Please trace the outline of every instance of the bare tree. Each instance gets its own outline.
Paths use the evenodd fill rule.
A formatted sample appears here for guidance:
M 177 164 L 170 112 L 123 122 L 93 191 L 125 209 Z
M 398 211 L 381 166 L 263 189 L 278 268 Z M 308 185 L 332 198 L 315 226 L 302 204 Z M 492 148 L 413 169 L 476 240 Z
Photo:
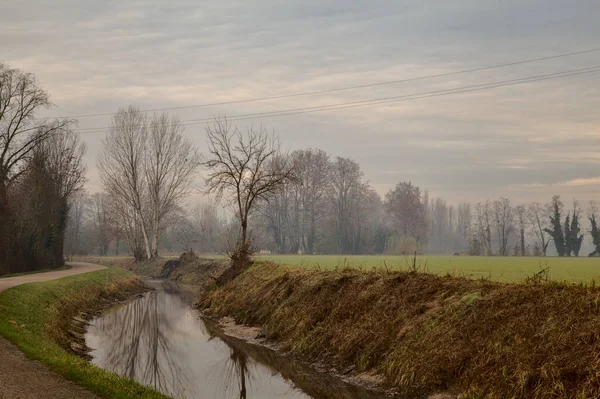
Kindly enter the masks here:
M 17 177 L 23 172 L 22 165 L 31 155 L 33 150 L 41 143 L 55 133 L 67 130 L 71 127 L 74 121 L 65 119 L 52 121 L 40 120 L 35 118 L 36 112 L 52 106 L 48 93 L 39 86 L 33 74 L 23 72 L 17 69 L 12 69 L 5 65 L 0 63 L 0 195 L 4 192 L 6 184 Z
M 158 240 L 161 233 L 168 225 L 168 215 L 175 209 L 188 194 L 192 178 L 199 164 L 198 156 L 191 143 L 182 136 L 183 127 L 177 118 L 171 117 L 164 113 L 160 115 L 154 115 L 150 123 L 148 140 L 144 160 L 144 169 L 152 212 L 152 256 L 158 256 Z
M 108 132 L 98 156 L 97 165 L 105 190 L 109 196 L 115 200 L 120 216 L 124 218 L 122 222 L 132 228 L 131 223 L 139 224 L 139 229 L 142 234 L 147 259 L 153 257 L 149 241 L 149 234 L 148 223 L 144 216 L 142 209 L 147 202 L 147 184 L 144 171 L 144 156 L 147 137 L 147 119 L 145 114 L 141 113 L 137 107 L 130 106 L 126 109 L 120 109 L 113 118 Z M 128 240 L 130 244 L 134 241 Z M 128 228 L 131 234 L 132 229 Z
M 66 200 L 83 188 L 86 178 L 85 176 L 86 168 L 83 162 L 83 157 L 87 149 L 86 145 L 80 141 L 79 136 L 75 133 L 68 130 L 63 130 L 53 133 L 48 139 L 41 143 L 34 150 L 46 159 L 46 167 L 51 177 L 55 183 L 55 188 L 58 196 Z
M 399 237 L 409 237 L 415 239 L 417 244 L 420 248 L 428 230 L 426 215 L 426 210 L 427 206 L 422 199 L 420 188 L 410 182 L 399 182 L 394 189 L 389 191 L 386 195 L 385 200 L 385 205 L 394 230 Z
M 520 256 L 527 256 L 527 250 L 525 240 L 525 235 L 528 223 L 527 222 L 527 211 L 525 205 L 520 205 L 515 208 L 516 218 L 518 229 L 519 236 L 518 241 L 519 239 L 518 245 L 515 246 L 516 250 Z
M 109 200 L 105 193 L 96 193 L 91 196 L 91 217 L 96 237 L 97 245 L 100 255 L 104 256 L 107 255 L 111 239 L 115 232 L 113 216 L 109 208 Z
M 234 277 L 249 264 L 250 247 L 248 240 L 248 223 L 250 215 L 255 209 L 257 202 L 268 197 L 277 191 L 287 182 L 293 179 L 293 165 L 287 157 L 281 156 L 280 146 L 277 138 L 273 135 L 269 135 L 265 129 L 248 128 L 244 134 L 234 127 L 225 119 L 215 119 L 213 124 L 207 126 L 206 130 L 208 141 L 208 155 L 203 161 L 203 166 L 209 171 L 205 181 L 208 194 L 213 193 L 219 198 L 226 197 L 233 204 L 240 226 L 240 232 L 235 255 L 233 259 Z
M 504 256 L 508 256 L 508 241 L 511 235 L 514 231 L 514 219 L 513 210 L 509 199 L 505 198 L 500 198 L 499 200 L 495 201 L 493 205 L 495 224 L 498 235 L 499 251 L 499 255 Z
M 493 252 L 492 247 L 491 229 L 492 221 L 492 207 L 489 201 L 482 203 L 477 203 L 474 208 L 475 212 L 474 229 L 474 235 L 479 243 L 483 243 L 486 250 L 487 255 L 491 256 Z
M 120 207 L 127 206 L 132 210 L 124 213 L 127 217 L 126 224 L 134 221 L 139 224 L 147 259 L 158 256 L 158 243 L 161 233 L 170 225 L 169 221 L 174 221 L 168 214 L 173 213 L 188 193 L 193 174 L 199 164 L 199 159 L 190 142 L 182 137 L 182 127 L 178 119 L 170 117 L 166 114 L 154 115 L 150 121 L 137 107 L 131 106 L 126 109 L 121 109 L 114 117 L 98 158 L 97 163 L 106 192 L 119 200 Z
M 80 251 L 81 235 L 82 229 L 88 214 L 89 199 L 85 191 L 81 191 L 72 196 L 69 202 L 69 213 L 66 227 L 65 248 L 66 255 L 69 260 L 72 260 L 73 255 L 78 255 Z
M 542 205 L 538 202 L 533 202 L 528 206 L 527 211 L 527 215 L 529 223 L 532 227 L 535 237 L 543 256 L 546 256 L 549 241 L 547 237 L 546 229 L 549 227 L 547 223 L 547 207 Z
M 472 217 L 471 204 L 467 203 L 459 203 L 457 209 L 457 213 L 456 230 L 461 246 L 464 248 L 468 246 L 469 233 L 471 230 Z
M 296 168 L 296 173 L 298 180 L 295 184 L 299 193 L 301 213 L 300 217 L 301 231 L 299 235 L 302 241 L 302 245 L 304 253 L 313 254 L 316 240 L 317 223 L 324 217 L 326 213 L 325 201 L 330 181 L 331 167 L 328 155 L 322 150 L 316 150 L 311 149 L 292 152 L 293 161 Z
M 184 251 L 189 253 L 193 253 L 194 246 L 198 243 L 200 236 L 199 228 L 198 225 L 188 218 L 183 218 L 178 225 L 176 229 L 176 239 L 179 244 L 183 247 Z
M 333 163 L 331 169 L 331 184 L 329 192 L 329 199 L 332 211 L 331 216 L 339 253 L 352 253 L 352 218 L 357 215 L 358 201 L 361 191 L 361 181 L 363 174 L 358 163 L 348 158 L 337 157 Z

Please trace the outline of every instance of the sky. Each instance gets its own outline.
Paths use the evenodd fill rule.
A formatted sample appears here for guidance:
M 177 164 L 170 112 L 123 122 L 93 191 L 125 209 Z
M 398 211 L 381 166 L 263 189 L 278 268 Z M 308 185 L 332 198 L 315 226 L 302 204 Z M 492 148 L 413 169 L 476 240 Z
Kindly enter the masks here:
M 0 62 L 34 73 L 56 106 L 40 115 L 50 117 L 113 113 L 132 103 L 144 110 L 236 101 L 416 78 L 600 48 L 600 3 L 596 0 L 421 0 L 374 0 L 370 1 L 324 0 L 184 1 L 150 0 L 120 1 L 60 0 L 50 1 L 0 2 Z M 516 203 L 547 200 L 559 193 L 567 203 L 575 197 L 581 201 L 600 200 L 600 72 L 478 91 L 327 111 L 238 120 L 237 127 L 262 126 L 276 132 L 286 150 L 320 148 L 335 156 L 349 157 L 360 163 L 365 177 L 382 195 L 400 181 L 410 181 L 451 203 L 509 197 Z M 183 121 L 319 106 L 417 94 L 549 74 L 600 65 L 600 50 L 583 54 L 475 72 L 303 96 L 172 110 Z M 111 115 L 78 118 L 82 137 L 87 144 L 88 190 L 93 193 L 102 189 L 94 162 Z M 184 134 L 202 151 L 206 149 L 205 121 L 188 125 Z

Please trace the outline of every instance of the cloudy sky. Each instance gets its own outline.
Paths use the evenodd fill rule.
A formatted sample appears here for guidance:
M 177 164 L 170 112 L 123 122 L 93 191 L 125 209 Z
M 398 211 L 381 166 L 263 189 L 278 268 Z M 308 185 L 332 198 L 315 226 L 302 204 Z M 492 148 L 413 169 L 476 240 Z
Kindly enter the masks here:
M 234 0 L 180 1 L 154 0 L 118 1 L 64 0 L 46 1 L 0 2 L 0 62 L 35 73 L 56 105 L 46 116 L 109 114 L 130 103 L 145 109 L 177 107 L 260 98 L 415 78 L 600 48 L 600 3 L 596 0 L 388 0 L 357 1 L 339 0 Z M 584 201 L 600 198 L 600 72 L 479 91 L 327 111 L 239 120 L 238 126 L 262 125 L 275 130 L 288 150 L 320 147 L 334 156 L 350 157 L 359 162 L 369 180 L 382 194 L 400 180 L 409 180 L 454 203 L 506 196 L 517 202 L 548 199 L 554 193 Z M 600 50 L 583 54 L 482 71 L 305 96 L 213 106 L 186 108 L 175 111 L 183 121 L 301 108 L 411 95 L 600 66 Z M 97 151 L 111 116 L 79 117 L 82 136 L 88 144 L 89 191 L 101 189 L 94 165 Z M 189 124 L 184 134 L 205 149 L 204 122 Z

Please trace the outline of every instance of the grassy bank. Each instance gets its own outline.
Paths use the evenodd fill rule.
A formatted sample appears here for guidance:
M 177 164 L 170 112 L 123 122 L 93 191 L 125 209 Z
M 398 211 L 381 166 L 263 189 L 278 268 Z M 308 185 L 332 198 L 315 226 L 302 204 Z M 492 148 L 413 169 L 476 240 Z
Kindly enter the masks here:
M 519 285 L 410 272 L 363 272 L 355 270 L 323 271 L 258 264 L 224 287 L 215 290 L 204 298 L 201 305 L 213 316 L 233 316 L 238 323 L 262 326 L 267 337 L 280 343 L 283 350 L 306 361 L 324 363 L 340 370 L 353 368 L 357 375 L 379 376 L 384 384 L 409 397 L 421 397 L 440 392 L 449 392 L 471 398 L 595 398 L 600 389 L 600 287 L 551 283 Z
M 140 281 L 129 272 L 115 267 L 101 271 L 79 275 L 41 283 L 27 284 L 10 289 L 0 294 L 0 334 L 18 346 L 21 351 L 29 358 L 40 361 L 53 371 L 105 398 L 167 398 L 159 393 L 130 380 L 118 376 L 98 368 L 69 352 L 69 331 L 72 318 L 82 311 L 101 308 L 108 300 L 124 299 L 133 293 L 145 289 Z
M 121 267 L 141 276 L 147 276 L 153 278 L 164 278 L 184 284 L 201 285 L 205 285 L 214 281 L 213 277 L 217 277 L 222 271 L 228 267 L 228 261 L 223 258 L 216 259 L 200 257 L 186 253 L 178 257 L 163 257 L 137 262 L 131 257 L 106 257 L 94 256 L 78 257 L 77 261 L 99 264 L 107 266 Z M 168 266 L 166 270 L 164 266 Z

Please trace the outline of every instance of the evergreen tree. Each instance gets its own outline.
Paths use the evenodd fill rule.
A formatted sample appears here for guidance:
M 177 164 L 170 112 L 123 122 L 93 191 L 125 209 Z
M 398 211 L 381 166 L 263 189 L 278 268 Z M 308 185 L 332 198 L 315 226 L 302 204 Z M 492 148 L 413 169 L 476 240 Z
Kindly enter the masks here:
M 592 214 L 592 215 L 589 219 L 591 223 L 591 228 L 590 232 L 592 237 L 593 244 L 595 249 L 592 253 L 589 254 L 590 258 L 592 256 L 600 256 L 600 232 L 598 228 L 596 219 L 595 214 Z
M 575 257 L 579 256 L 580 251 L 583 240 L 583 234 L 580 234 L 581 228 L 579 218 L 579 214 L 575 203 L 570 229 L 570 247 Z
M 572 252 L 572 248 L 571 243 L 572 245 L 571 232 L 571 225 L 570 216 L 568 213 L 567 216 L 565 220 L 564 229 L 564 238 L 565 256 L 570 257 Z
M 553 214 L 550 218 L 550 224 L 553 229 L 545 228 L 544 231 L 546 232 L 553 238 L 556 250 L 557 250 L 558 256 L 565 256 L 565 238 L 561 224 L 561 212 L 563 205 L 560 200 L 560 196 L 554 196 L 552 202 Z

